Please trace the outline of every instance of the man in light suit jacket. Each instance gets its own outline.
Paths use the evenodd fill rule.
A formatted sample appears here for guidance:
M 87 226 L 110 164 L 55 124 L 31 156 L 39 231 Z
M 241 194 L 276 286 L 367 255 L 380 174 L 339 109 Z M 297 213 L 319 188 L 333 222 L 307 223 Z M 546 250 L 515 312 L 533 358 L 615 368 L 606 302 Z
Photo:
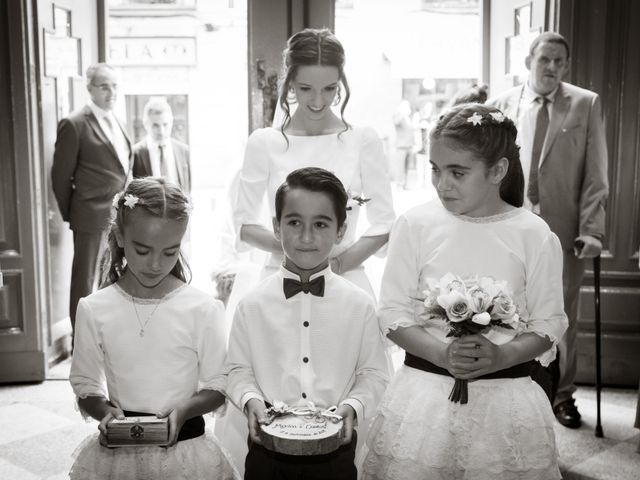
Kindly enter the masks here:
M 89 67 L 86 74 L 90 100 L 87 105 L 59 122 L 51 175 L 53 189 L 63 220 L 68 222 L 73 233 L 74 247 L 70 293 L 70 317 L 73 330 L 78 300 L 92 292 L 96 283 L 99 258 L 105 245 L 110 219 L 112 200 L 115 194 L 123 190 L 129 177 L 132 163 L 131 144 L 125 131 L 113 112 L 117 96 L 117 76 L 112 67 L 102 62 Z
M 161 176 L 172 182 L 178 184 L 189 195 L 191 188 L 191 174 L 189 148 L 186 144 L 170 137 L 173 125 L 173 114 L 170 106 L 164 99 L 152 99 L 144 106 L 143 117 L 143 123 L 147 133 L 147 137 L 133 146 L 134 158 L 133 175 L 137 178 L 148 176 Z
M 565 310 L 569 320 L 569 327 L 558 348 L 559 378 L 554 379 L 557 383 L 557 393 L 551 395 L 555 414 L 560 423 L 570 428 L 578 428 L 582 422 L 573 398 L 577 359 L 576 345 L 579 290 L 585 270 L 585 259 L 600 255 L 605 229 L 605 210 L 608 193 L 608 165 L 605 132 L 600 99 L 598 94 L 561 81 L 569 68 L 569 45 L 562 35 L 546 31 L 533 41 L 525 61 L 529 72 L 527 84 L 513 88 L 487 103 L 501 109 L 508 116 L 517 121 L 522 162 L 526 183 L 525 205 L 541 216 L 559 238 L 564 251 L 563 280 Z

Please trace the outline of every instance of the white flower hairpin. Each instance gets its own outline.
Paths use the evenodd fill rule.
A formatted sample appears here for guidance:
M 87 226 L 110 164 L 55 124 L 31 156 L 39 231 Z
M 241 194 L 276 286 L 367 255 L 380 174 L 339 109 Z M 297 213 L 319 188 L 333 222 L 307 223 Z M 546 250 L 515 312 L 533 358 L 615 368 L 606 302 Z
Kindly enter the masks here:
M 133 209 L 140 201 L 140 200 L 137 196 L 130 194 L 126 194 L 128 195 L 125 195 L 124 205 L 131 209 Z
M 467 118 L 467 123 L 471 123 L 475 126 L 482 125 L 482 115 L 477 112 L 474 112 L 471 116 Z
M 494 121 L 498 123 L 502 123 L 505 119 L 506 118 L 503 113 L 498 111 L 499 112 L 491 112 L 489 115 L 492 117 Z

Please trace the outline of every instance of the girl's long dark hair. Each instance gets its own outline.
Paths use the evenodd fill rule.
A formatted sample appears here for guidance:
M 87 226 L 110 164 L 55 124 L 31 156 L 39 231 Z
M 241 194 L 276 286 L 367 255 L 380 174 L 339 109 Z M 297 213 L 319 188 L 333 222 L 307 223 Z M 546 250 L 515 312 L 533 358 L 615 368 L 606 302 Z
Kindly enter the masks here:
M 524 198 L 524 177 L 519 155 L 519 148 L 516 142 L 517 129 L 513 121 L 504 115 L 496 108 L 480 104 L 462 104 L 451 108 L 440 117 L 436 125 L 430 133 L 430 140 L 444 140 L 453 148 L 472 152 L 480 158 L 485 164 L 489 168 L 495 165 L 499 159 L 506 158 L 509 164 L 507 172 L 501 183 L 499 192 L 502 200 L 516 207 L 522 207 Z M 475 113 L 480 117 L 480 125 L 468 121 Z
M 131 212 L 141 209 L 154 217 L 177 220 L 188 220 L 191 209 L 191 203 L 180 187 L 159 177 L 147 177 L 133 180 L 122 193 L 117 196 L 112 211 L 112 218 L 110 231 L 108 237 L 108 245 L 101 262 L 101 288 L 114 283 L 126 272 L 127 267 L 123 248 L 119 247 L 116 238 L 116 231 L 123 232 Z M 180 251 L 176 264 L 170 273 L 186 283 L 191 282 L 191 270 L 185 258 Z M 129 195 L 138 199 L 137 203 L 131 208 L 125 204 Z

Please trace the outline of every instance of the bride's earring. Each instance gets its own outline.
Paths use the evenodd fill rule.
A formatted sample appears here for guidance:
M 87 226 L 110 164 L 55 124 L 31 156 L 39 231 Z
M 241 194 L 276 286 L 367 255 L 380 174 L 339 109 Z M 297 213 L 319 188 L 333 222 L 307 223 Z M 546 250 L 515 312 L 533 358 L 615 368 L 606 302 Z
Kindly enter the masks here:
M 337 92 L 333 102 L 332 105 L 332 106 L 336 106 L 340 104 L 341 102 L 341 89 L 339 85 L 337 91 Z
M 295 90 L 291 87 L 289 87 L 287 95 L 287 102 L 291 104 L 298 102 L 295 94 Z

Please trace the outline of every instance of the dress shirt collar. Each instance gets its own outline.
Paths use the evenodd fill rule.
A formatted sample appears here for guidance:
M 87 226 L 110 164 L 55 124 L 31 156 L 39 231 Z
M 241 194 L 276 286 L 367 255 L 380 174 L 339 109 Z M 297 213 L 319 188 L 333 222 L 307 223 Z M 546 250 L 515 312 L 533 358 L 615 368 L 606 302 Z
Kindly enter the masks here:
M 94 115 L 97 119 L 101 119 L 105 117 L 110 116 L 112 119 L 114 116 L 112 111 L 108 111 L 101 108 L 97 105 L 91 100 L 88 100 L 88 105 Z
M 330 280 L 333 275 L 335 275 L 331 269 L 330 265 L 324 269 L 311 275 L 308 281 L 310 281 L 320 276 L 325 276 L 325 282 Z M 288 278 L 294 279 L 298 281 L 302 281 L 301 280 L 300 276 L 296 273 L 289 271 L 284 265 L 280 265 L 279 273 L 283 279 Z
M 528 105 L 535 102 L 536 98 L 542 96 L 537 93 L 530 87 L 529 82 L 527 82 L 524 87 L 524 92 L 523 92 L 525 103 Z M 553 104 L 554 100 L 559 88 L 559 85 L 551 92 L 545 96 L 549 101 L 550 104 Z
M 146 139 L 148 151 L 155 150 L 153 151 L 158 150 L 158 149 L 161 145 L 165 147 L 169 145 L 170 139 L 168 139 L 162 142 L 158 142 L 153 139 L 150 135 L 147 135 Z

